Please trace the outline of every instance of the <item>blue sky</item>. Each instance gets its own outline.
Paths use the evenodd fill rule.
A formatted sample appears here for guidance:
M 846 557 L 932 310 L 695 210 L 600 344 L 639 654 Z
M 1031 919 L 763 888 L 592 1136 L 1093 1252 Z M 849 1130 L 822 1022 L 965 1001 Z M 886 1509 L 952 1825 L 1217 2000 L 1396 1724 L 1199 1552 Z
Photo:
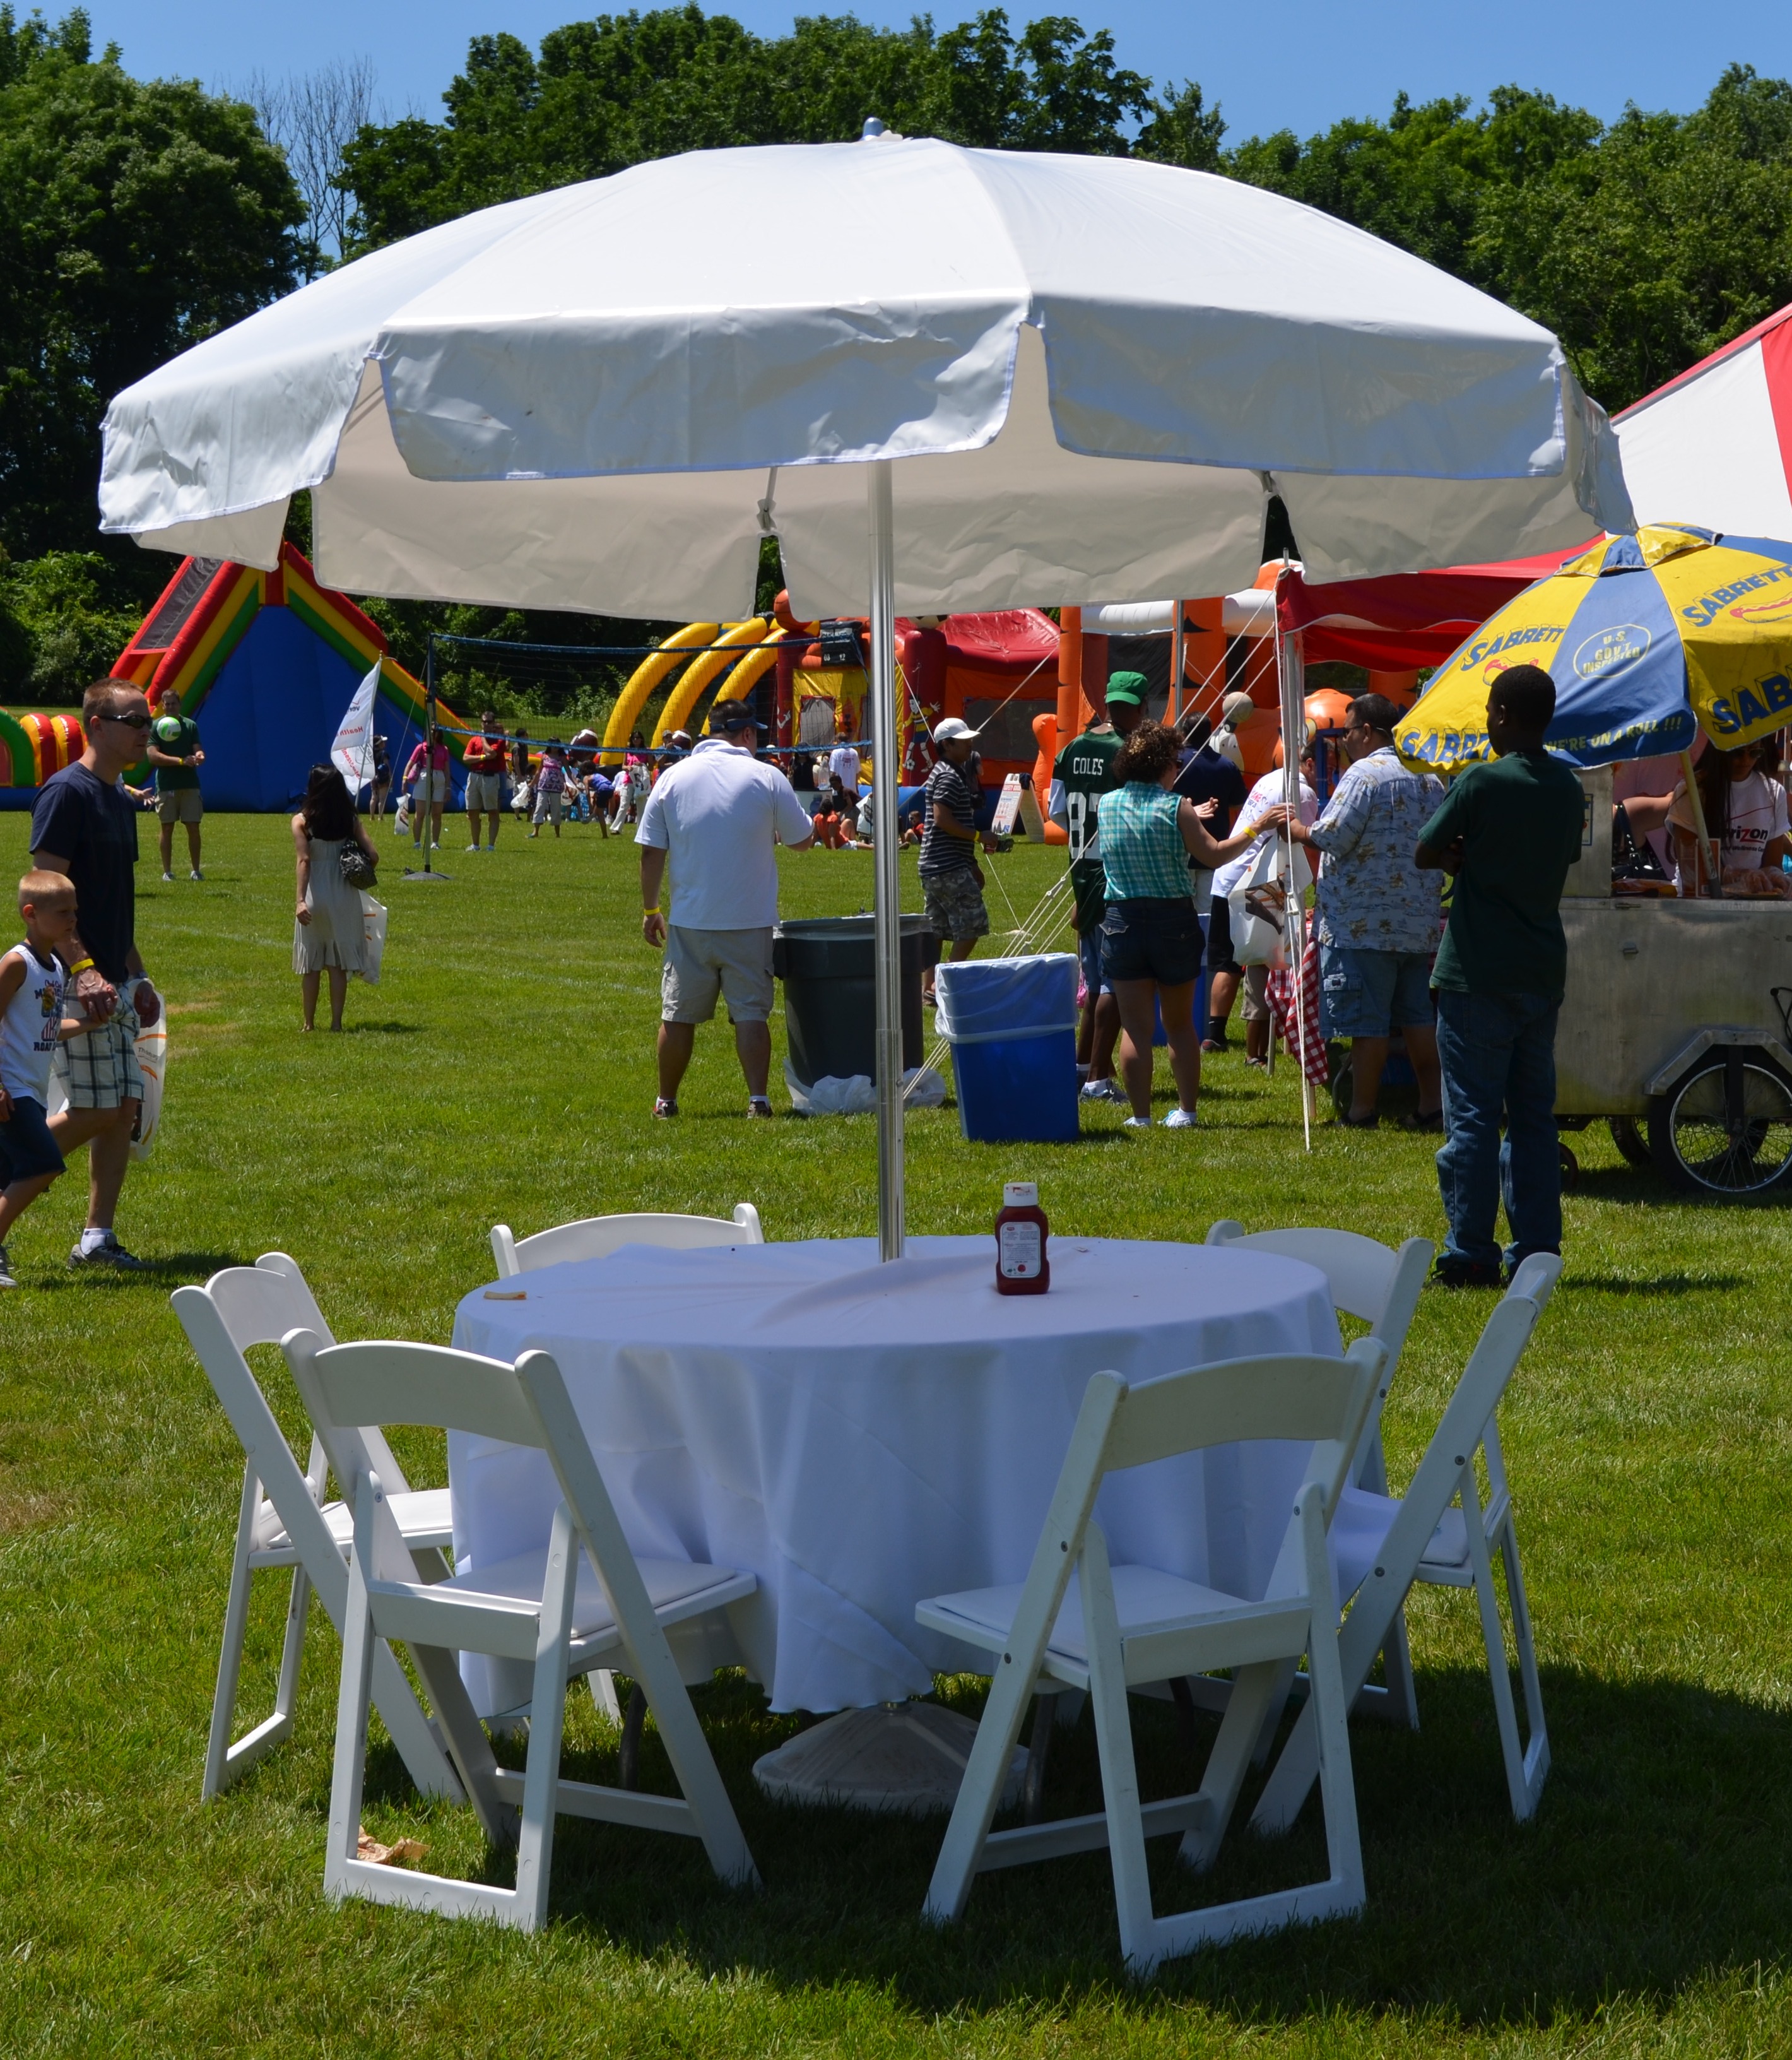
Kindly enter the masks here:
M 1629 101 L 1685 112 L 1701 102 L 1726 62 L 1739 59 L 1770 76 L 1792 76 L 1792 10 L 1721 10 L 1709 18 L 1664 0 L 1635 0 L 1610 11 L 1564 7 L 1559 0 L 1506 0 L 1498 6 L 1464 6 L 1457 0 L 1358 7 L 1317 0 L 1284 0 L 1273 9 L 1196 0 L 1039 0 L 1008 7 L 1012 21 L 1060 12 L 1114 31 L 1119 60 L 1161 82 L 1195 77 L 1222 103 L 1231 139 L 1287 126 L 1306 134 L 1344 115 L 1383 114 L 1401 88 L 1417 99 L 1459 92 L 1476 95 L 1509 80 L 1545 90 L 1610 118 Z M 254 70 L 304 73 L 333 53 L 371 58 L 389 112 L 440 114 L 440 95 L 474 34 L 504 28 L 528 40 L 588 10 L 573 0 L 309 0 L 294 7 L 263 0 L 87 0 L 98 40 L 117 39 L 132 72 L 229 83 Z M 849 12 L 888 26 L 906 22 L 914 6 L 806 0 L 804 12 Z M 764 34 L 788 28 L 794 7 L 741 0 L 727 11 Z M 977 0 L 934 7 L 941 26 L 974 14 Z M 1715 25 L 1710 38 L 1690 33 L 1699 19 Z M 61 14 L 60 0 L 46 0 L 46 13 Z

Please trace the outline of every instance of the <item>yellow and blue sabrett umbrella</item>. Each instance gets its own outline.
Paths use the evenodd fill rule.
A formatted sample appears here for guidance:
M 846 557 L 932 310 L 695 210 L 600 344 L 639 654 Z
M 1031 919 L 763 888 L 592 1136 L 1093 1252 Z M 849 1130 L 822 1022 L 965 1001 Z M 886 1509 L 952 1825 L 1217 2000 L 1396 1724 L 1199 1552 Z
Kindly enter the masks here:
M 1485 715 L 1488 688 L 1503 669 L 1534 663 L 1552 674 L 1559 697 L 1546 741 L 1552 753 L 1582 768 L 1688 750 L 1699 728 L 1722 749 L 1732 749 L 1786 725 L 1792 712 L 1792 545 L 1663 525 L 1606 538 L 1516 597 L 1441 666 L 1395 734 L 1402 757 L 1445 772 L 1487 756 Z

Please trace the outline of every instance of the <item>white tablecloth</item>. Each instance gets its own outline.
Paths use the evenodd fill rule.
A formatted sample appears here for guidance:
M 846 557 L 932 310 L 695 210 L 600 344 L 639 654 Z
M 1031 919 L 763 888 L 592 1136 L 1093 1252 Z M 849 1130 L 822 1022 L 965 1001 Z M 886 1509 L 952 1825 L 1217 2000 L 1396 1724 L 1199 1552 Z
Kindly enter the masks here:
M 964 1651 L 914 1623 L 915 1603 L 932 1594 L 1024 1578 L 1088 1378 L 1104 1368 L 1137 1382 L 1200 1363 L 1278 1351 L 1340 1351 L 1325 1278 L 1314 1268 L 1270 1255 L 1179 1244 L 1053 1237 L 1048 1294 L 1012 1298 L 995 1291 L 993 1237 L 912 1239 L 903 1260 L 880 1267 L 872 1240 L 812 1241 L 679 1252 L 629 1246 L 601 1260 L 547 1268 L 501 1286 L 527 1290 L 524 1302 L 465 1297 L 456 1314 L 455 1343 L 509 1360 L 537 1347 L 555 1353 L 629 1540 L 637 1551 L 752 1570 L 760 1590 L 738 1613 L 744 1656 L 777 1710 L 856 1707 L 928 1691 L 933 1672 L 967 1664 Z M 1109 1479 L 1097 1510 L 1115 1559 L 1146 1562 L 1254 1599 L 1266 1586 L 1306 1458 L 1304 1447 L 1266 1443 L 1191 1455 Z M 557 1495 L 545 1456 L 457 1433 L 449 1442 L 456 1557 L 473 1569 L 545 1541 Z

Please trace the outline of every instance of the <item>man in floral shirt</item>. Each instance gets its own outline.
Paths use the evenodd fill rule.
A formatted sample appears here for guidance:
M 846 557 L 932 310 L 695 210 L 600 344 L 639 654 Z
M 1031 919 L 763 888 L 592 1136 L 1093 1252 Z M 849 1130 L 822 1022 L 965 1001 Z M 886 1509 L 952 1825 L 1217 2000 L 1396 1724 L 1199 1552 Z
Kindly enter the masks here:
M 1287 833 L 1323 854 L 1318 890 L 1323 1033 L 1352 1040 L 1352 1106 L 1343 1122 L 1365 1129 L 1376 1125 L 1379 1089 L 1392 1025 L 1399 1024 L 1419 1083 L 1419 1107 L 1404 1127 L 1432 1131 L 1441 1129 L 1441 1086 L 1429 980 L 1441 927 L 1439 881 L 1413 863 L 1419 834 L 1444 798 L 1442 782 L 1433 774 L 1410 772 L 1395 753 L 1392 733 L 1399 711 L 1383 696 L 1371 693 L 1354 699 L 1343 747 L 1350 763 L 1322 815 L 1311 828 L 1292 820 Z

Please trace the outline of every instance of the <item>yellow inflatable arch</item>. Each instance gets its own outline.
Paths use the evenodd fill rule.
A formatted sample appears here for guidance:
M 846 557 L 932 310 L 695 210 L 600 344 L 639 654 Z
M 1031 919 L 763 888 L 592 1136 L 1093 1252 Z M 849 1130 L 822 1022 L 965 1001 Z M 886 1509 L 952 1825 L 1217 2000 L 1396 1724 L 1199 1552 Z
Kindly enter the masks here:
M 605 764 L 621 764 L 630 735 L 642 708 L 661 681 L 672 672 L 692 647 L 707 645 L 714 639 L 720 625 L 711 622 L 690 624 L 670 637 L 635 670 L 625 687 L 608 723 L 604 737 L 602 760 Z

